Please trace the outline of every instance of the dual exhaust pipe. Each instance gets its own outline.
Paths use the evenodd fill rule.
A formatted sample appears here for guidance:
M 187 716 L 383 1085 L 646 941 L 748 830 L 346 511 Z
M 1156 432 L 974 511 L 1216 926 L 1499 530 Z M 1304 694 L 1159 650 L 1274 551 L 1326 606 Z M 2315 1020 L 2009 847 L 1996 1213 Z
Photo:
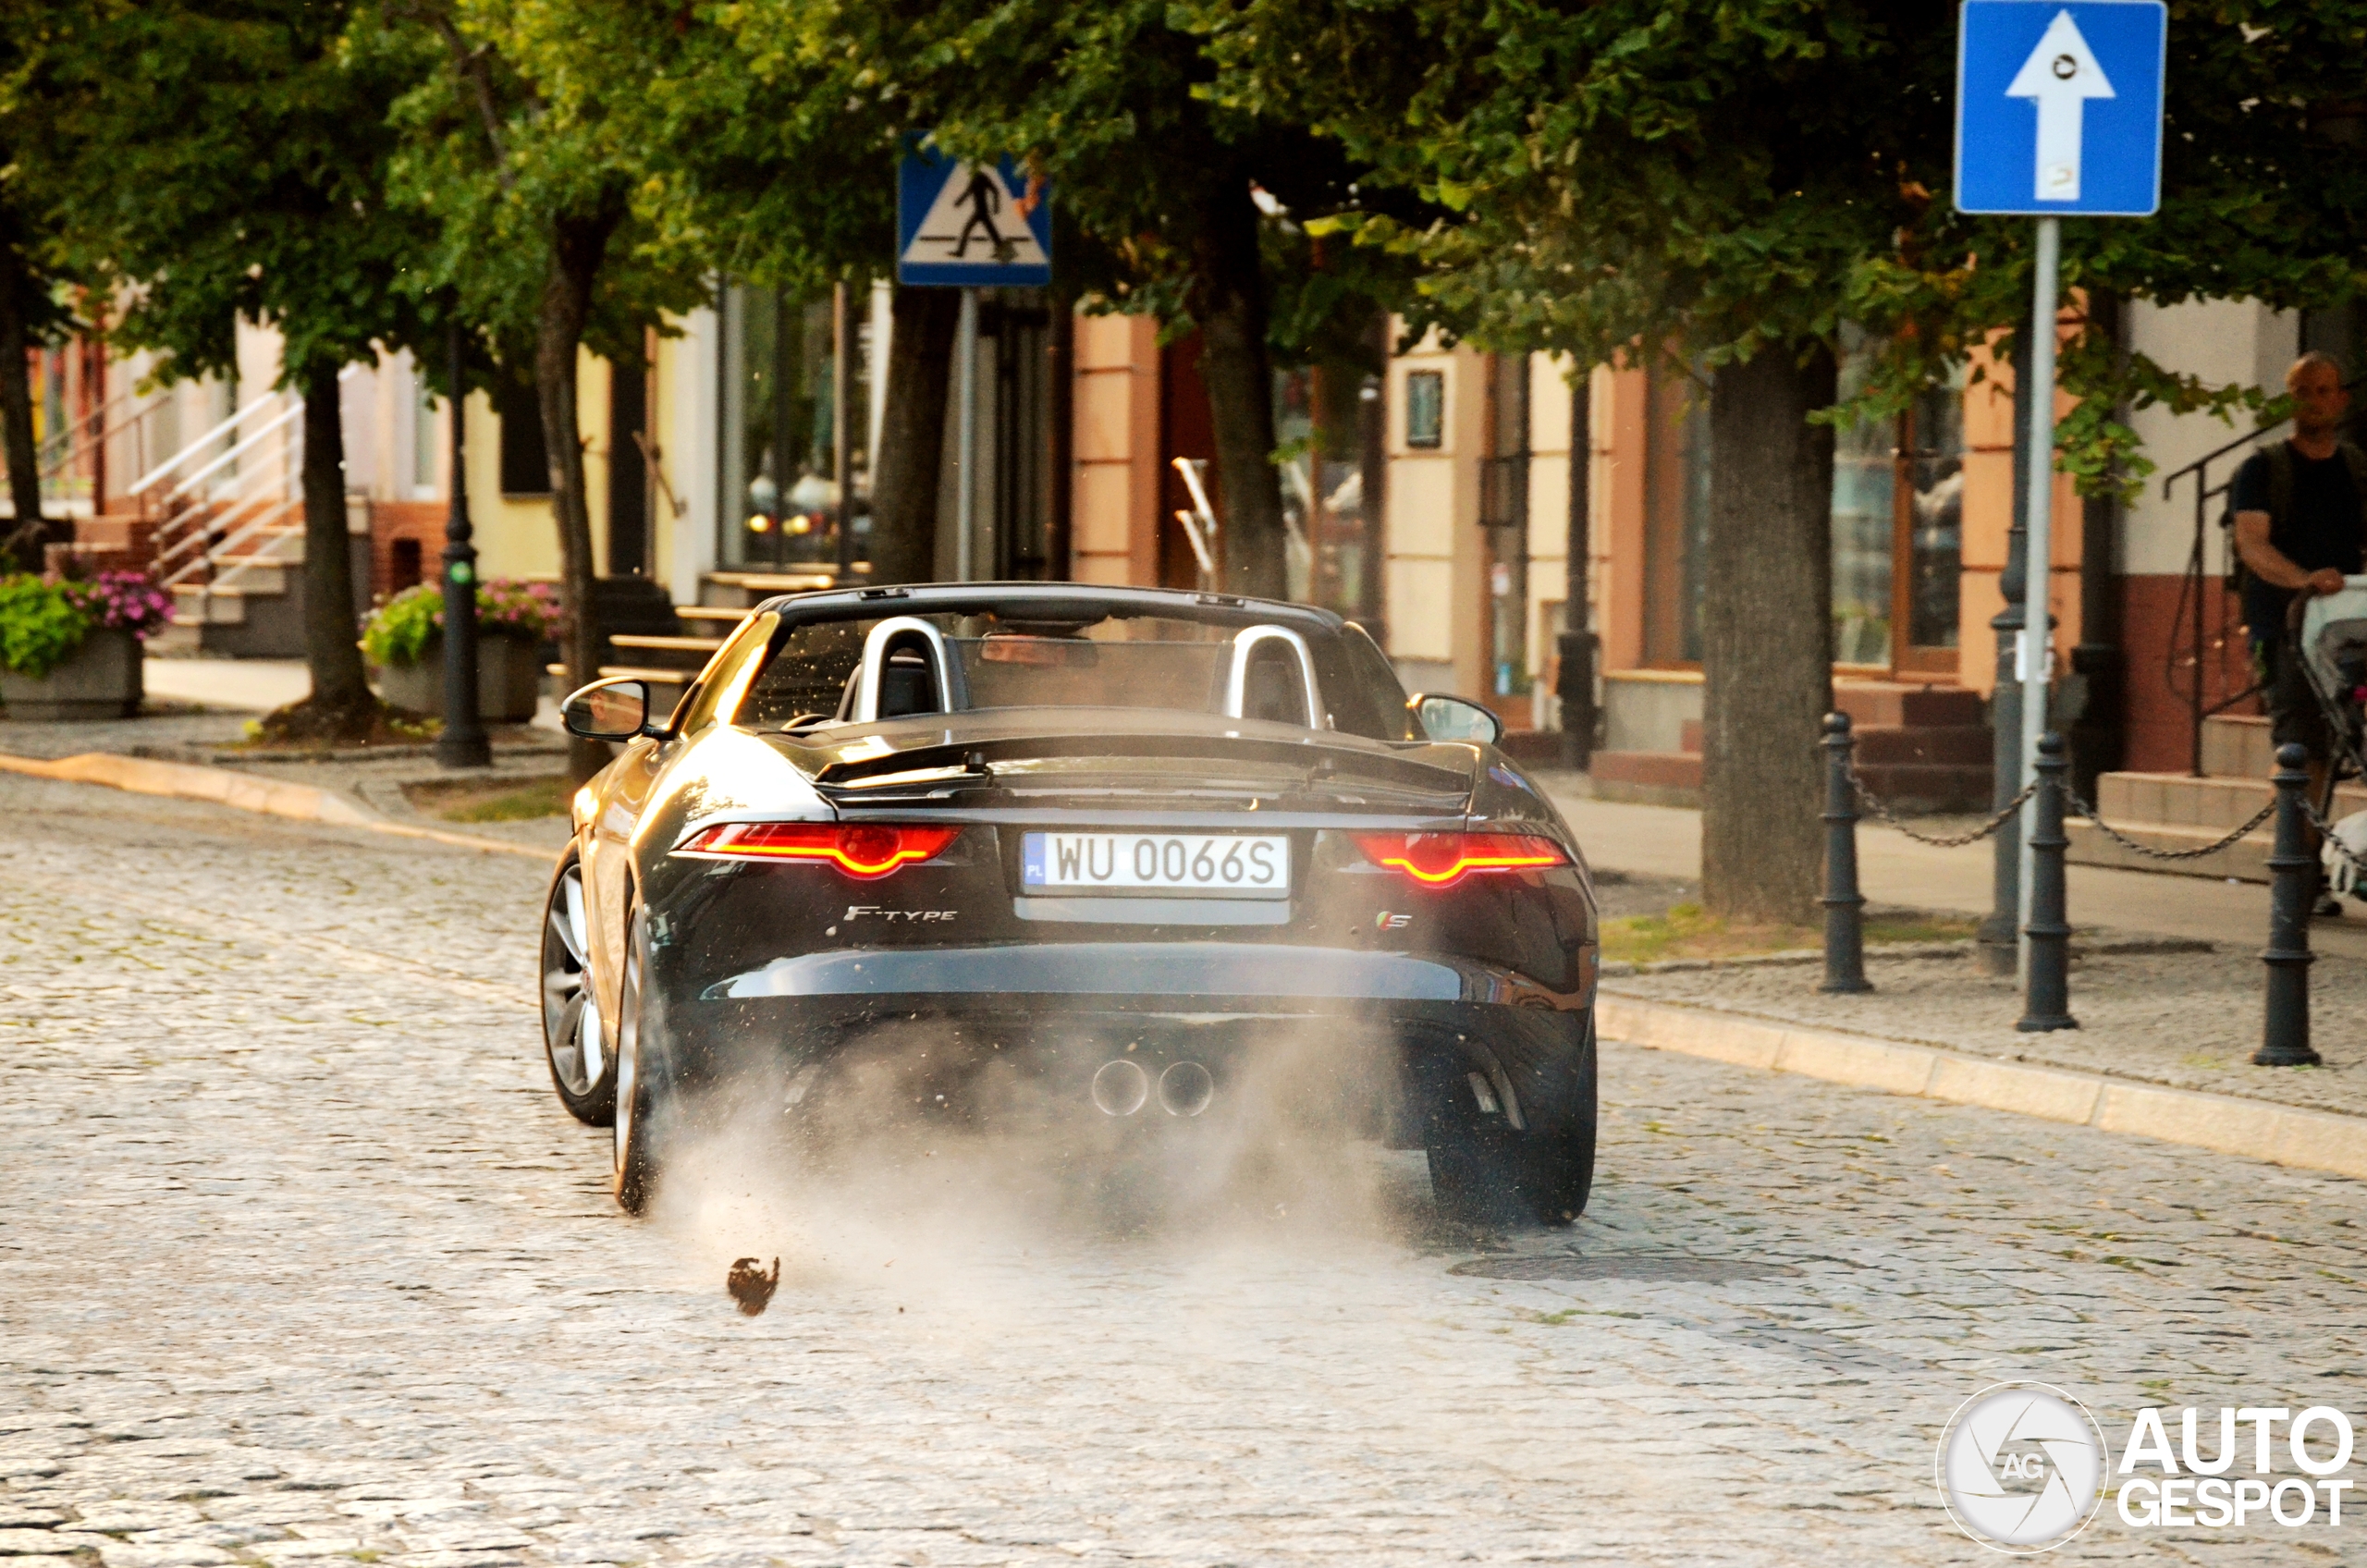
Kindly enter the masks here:
M 1110 1117 L 1135 1115 L 1148 1102 L 1153 1091 L 1153 1082 L 1142 1064 L 1121 1057 L 1105 1063 L 1091 1079 L 1091 1096 L 1098 1109 Z M 1211 1073 L 1200 1063 L 1186 1060 L 1169 1064 L 1157 1078 L 1156 1090 L 1160 1107 L 1171 1116 L 1187 1118 L 1200 1115 L 1213 1100 L 1215 1086 Z

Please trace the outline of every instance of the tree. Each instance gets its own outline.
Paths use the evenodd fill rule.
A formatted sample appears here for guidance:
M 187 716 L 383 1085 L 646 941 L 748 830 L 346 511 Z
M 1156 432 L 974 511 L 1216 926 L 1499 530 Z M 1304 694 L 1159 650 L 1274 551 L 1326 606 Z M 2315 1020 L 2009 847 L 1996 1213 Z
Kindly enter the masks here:
M 11 0 L 0 6 L 0 457 L 4 457 L 15 525 L 0 542 L 0 570 L 9 561 L 38 567 L 47 532 L 40 494 L 39 456 L 27 365 L 33 347 L 59 340 L 73 321 L 63 297 L 70 280 L 56 273 L 40 187 L 43 173 L 36 151 L 45 140 L 43 129 L 58 107 L 51 96 L 53 59 L 87 44 L 93 16 L 80 4 L 37 4 Z
M 122 302 L 107 332 L 119 346 L 159 351 L 166 381 L 236 373 L 235 321 L 272 325 L 281 336 L 281 383 L 304 398 L 305 640 L 312 694 L 266 719 L 267 731 L 293 737 L 365 739 L 379 720 L 358 648 L 346 512 L 338 373 L 385 345 L 414 341 L 428 325 L 403 283 L 426 238 L 420 226 L 387 202 L 387 111 L 418 77 L 420 59 L 396 52 L 354 58 L 341 46 L 348 8 L 301 0 L 176 0 L 109 9 L 87 48 L 52 61 L 44 81 L 63 107 L 47 128 L 45 153 L 55 174 L 46 190 L 63 255 Z
M 1489 347 L 1569 350 L 1581 366 L 1656 354 L 1711 382 L 1712 511 L 1704 594 L 1704 901 L 1733 916 L 1806 920 L 1818 872 L 1814 718 L 1830 703 L 1829 434 L 1836 419 L 1887 413 L 2021 314 L 2029 294 L 2027 223 L 1964 218 L 1949 208 L 1955 6 L 1797 5 L 1792 0 L 1377 0 L 1309 7 L 1279 0 L 1203 0 L 1188 12 L 1224 70 L 1212 92 L 1245 111 L 1310 125 L 1372 166 L 1369 179 L 1426 192 L 1453 214 L 1427 227 L 1346 214 L 1360 241 L 1419 256 L 1430 311 Z M 2307 168 L 2309 105 L 2349 102 L 2344 68 L 2364 19 L 2357 4 L 2201 1 L 2174 7 L 2166 209 L 2158 223 L 2074 225 L 2066 282 L 2167 301 L 2204 294 L 2297 306 L 2333 299 L 2353 277 L 2363 205 L 2356 166 Z M 2118 410 L 2128 401 L 2226 409 L 2260 398 L 2255 388 L 2211 386 L 2122 351 L 2082 325 L 2066 363 L 2066 385 L 2086 396 L 2067 445 L 2091 481 L 2127 478 L 2133 442 Z M 1843 319 L 1869 327 L 1885 345 L 1879 372 L 1849 409 L 1833 409 L 1832 357 Z
M 444 67 L 397 104 L 393 120 L 405 138 L 395 156 L 394 184 L 401 201 L 434 225 L 437 239 L 411 285 L 423 294 L 447 292 L 506 365 L 531 364 L 548 462 L 566 623 L 561 650 L 570 683 L 595 679 L 603 644 L 578 398 L 577 360 L 586 347 L 615 362 L 640 363 L 644 335 L 668 311 L 687 310 L 704 299 L 696 259 L 644 222 L 634 202 L 639 157 L 616 94 L 639 89 L 652 65 L 672 54 L 676 31 L 667 13 L 617 0 L 583 0 L 550 7 L 515 7 L 484 0 L 392 0 L 382 12 L 362 14 L 355 46 L 399 51 L 427 38 L 442 53 Z M 570 767 L 585 778 L 608 760 L 603 745 L 572 740 Z

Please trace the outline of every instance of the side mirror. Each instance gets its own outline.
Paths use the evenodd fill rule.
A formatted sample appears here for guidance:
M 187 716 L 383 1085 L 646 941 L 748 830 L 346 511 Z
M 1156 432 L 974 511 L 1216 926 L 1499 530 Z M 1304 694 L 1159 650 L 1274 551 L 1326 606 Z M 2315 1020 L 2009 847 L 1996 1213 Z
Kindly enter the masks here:
M 595 681 L 566 697 L 560 710 L 563 726 L 570 733 L 586 739 L 608 741 L 631 741 L 648 731 L 649 687 L 644 680 L 629 678 L 612 678 Z
M 1503 725 L 1497 716 L 1481 704 L 1455 695 L 1425 693 L 1413 696 L 1408 703 L 1423 733 L 1433 741 L 1470 741 L 1493 745 L 1503 734 Z

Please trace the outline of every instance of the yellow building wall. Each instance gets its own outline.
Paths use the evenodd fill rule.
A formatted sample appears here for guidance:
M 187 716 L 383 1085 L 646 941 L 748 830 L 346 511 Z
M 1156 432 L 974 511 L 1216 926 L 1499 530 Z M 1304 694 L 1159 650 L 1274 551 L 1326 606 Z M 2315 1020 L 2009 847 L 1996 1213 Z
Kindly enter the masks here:
M 479 558 L 479 576 L 557 580 L 560 570 L 558 533 L 549 497 L 504 496 L 499 490 L 500 422 L 487 395 L 472 393 L 466 407 L 466 467 L 471 515 Z M 577 381 L 578 421 L 585 441 L 586 488 L 594 539 L 595 573 L 606 574 L 609 389 L 608 363 L 586 351 L 579 356 Z
M 1387 393 L 1389 475 L 1384 506 L 1386 622 L 1393 658 L 1450 668 L 1453 691 L 1480 699 L 1487 692 L 1484 543 L 1478 528 L 1480 466 L 1485 436 L 1484 357 L 1469 348 L 1441 349 L 1433 336 L 1390 363 Z M 1443 410 L 1441 446 L 1414 449 L 1405 443 L 1405 377 L 1417 371 L 1437 371 L 1442 375 Z
M 1077 582 L 1119 584 L 1158 582 L 1159 496 L 1159 365 L 1156 322 L 1147 316 L 1078 314 L 1074 325 L 1074 378 L 1073 390 L 1072 572 Z

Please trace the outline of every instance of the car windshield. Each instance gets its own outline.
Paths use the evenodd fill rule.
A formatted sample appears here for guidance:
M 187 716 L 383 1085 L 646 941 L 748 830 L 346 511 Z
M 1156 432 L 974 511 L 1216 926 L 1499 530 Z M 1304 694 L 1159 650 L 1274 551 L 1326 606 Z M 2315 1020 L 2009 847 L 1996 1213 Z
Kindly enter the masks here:
M 1008 619 L 988 612 L 896 617 L 934 627 L 957 667 L 957 705 L 969 710 L 1041 706 L 1155 709 L 1203 714 L 1228 713 L 1239 625 L 1156 616 L 1110 616 L 1072 622 Z M 1364 661 L 1329 635 L 1303 632 L 1316 670 L 1316 714 L 1309 715 L 1306 680 L 1292 640 L 1273 635 L 1249 643 L 1241 677 L 1242 712 L 1245 717 L 1392 739 L 1404 738 L 1403 692 L 1376 650 Z M 865 641 L 885 618 L 807 622 L 791 629 L 751 687 L 737 717 L 738 723 L 761 729 L 830 722 L 852 715 Z M 880 673 L 880 717 L 941 711 L 924 637 L 916 631 L 897 638 Z M 1373 665 L 1392 690 L 1374 690 Z

